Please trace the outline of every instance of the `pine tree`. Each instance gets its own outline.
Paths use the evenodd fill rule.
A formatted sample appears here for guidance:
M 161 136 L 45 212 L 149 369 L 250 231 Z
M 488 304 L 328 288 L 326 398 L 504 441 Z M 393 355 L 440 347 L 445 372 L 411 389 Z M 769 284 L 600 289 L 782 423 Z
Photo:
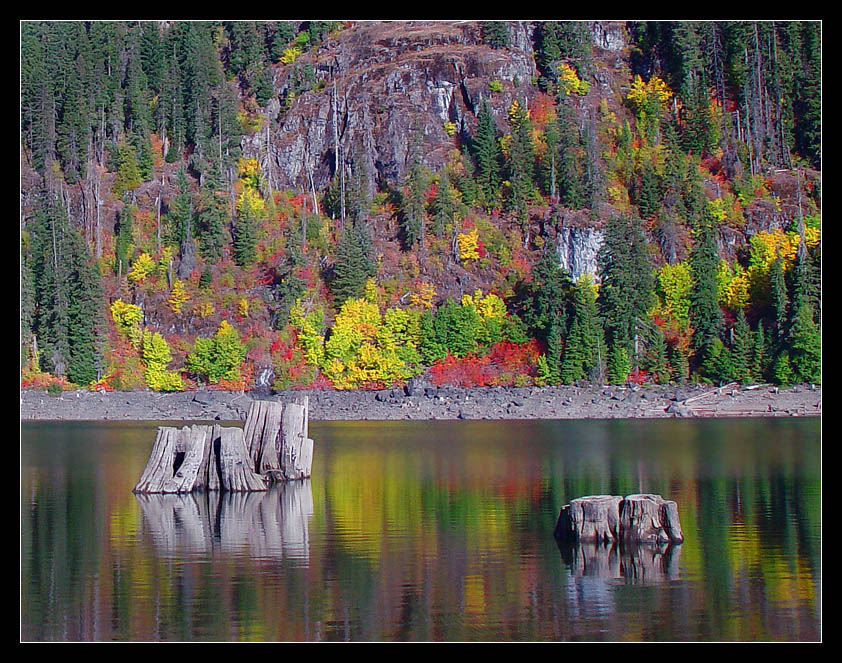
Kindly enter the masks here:
M 177 181 L 177 194 L 170 204 L 168 216 L 169 236 L 169 241 L 182 249 L 187 241 L 193 237 L 193 205 L 192 198 L 184 167 L 178 170 Z
M 711 220 L 701 225 L 697 233 L 696 242 L 689 259 L 693 280 L 691 291 L 690 316 L 690 323 L 693 330 L 693 345 L 697 352 L 701 353 L 715 340 L 719 339 L 723 324 L 723 315 L 718 303 L 718 289 L 716 277 L 719 261 L 719 254 L 715 239 L 715 226 Z
M 222 257 L 224 249 L 228 242 L 226 228 L 230 214 L 228 202 L 222 192 L 218 191 L 212 182 L 206 182 L 200 191 L 197 214 L 197 219 L 201 253 L 205 260 L 215 263 Z
M 366 281 L 376 274 L 376 266 L 371 255 L 371 241 L 362 224 L 353 223 L 347 226 L 337 245 L 336 252 L 336 258 L 333 268 L 329 286 L 334 297 L 337 310 L 348 298 L 358 298 L 363 294 Z
M 477 164 L 477 172 L 476 177 L 479 190 L 480 200 L 485 207 L 489 209 L 496 207 L 498 199 L 501 176 L 501 153 L 496 122 L 486 99 L 484 100 L 479 112 L 476 133 L 473 143 L 474 152 Z
M 659 178 L 651 161 L 647 161 L 643 167 L 635 193 L 635 201 L 638 206 L 641 219 L 648 219 L 660 209 L 660 203 L 661 199 L 659 182 Z
M 792 370 L 793 379 L 797 382 L 821 384 L 821 334 L 819 326 L 813 321 L 813 313 L 808 304 L 802 304 L 792 325 L 789 336 L 789 354 Z
M 481 23 L 482 34 L 484 42 L 493 48 L 498 49 L 508 47 L 510 43 L 510 37 L 508 25 L 502 21 L 485 21 Z
M 572 291 L 571 318 L 569 332 L 565 338 L 564 351 L 560 369 L 560 378 L 563 383 L 570 384 L 581 379 L 590 379 L 597 382 L 602 382 L 607 356 L 603 332 L 599 317 L 596 294 L 589 278 L 583 277 Z
M 777 255 L 770 268 L 769 276 L 771 295 L 771 321 L 773 325 L 775 343 L 781 345 L 784 341 L 788 328 L 787 319 L 788 321 L 789 301 L 781 257 Z
M 634 358 L 636 367 L 635 342 L 646 323 L 648 313 L 654 302 L 654 276 L 647 255 L 646 242 L 640 219 L 630 215 L 620 215 L 610 219 L 606 232 L 605 241 L 598 258 L 601 280 L 600 295 L 599 299 L 607 341 L 618 361 L 621 356 L 620 350 L 626 350 L 626 358 Z
M 433 207 L 433 224 L 435 235 L 439 238 L 443 237 L 446 229 L 453 226 L 455 221 L 457 210 L 457 200 L 456 195 L 451 185 L 446 169 L 442 169 L 439 175 L 439 180 Z
M 755 340 L 748 324 L 744 310 L 740 308 L 737 313 L 733 333 L 733 340 L 731 352 L 733 371 L 732 378 L 743 383 L 749 382 L 752 376 L 753 353 Z
M 509 113 L 511 133 L 508 157 L 508 177 L 511 187 L 510 207 L 514 211 L 519 222 L 525 227 L 528 217 L 528 207 L 534 191 L 535 154 L 532 139 L 531 124 L 527 110 L 515 100 L 512 105 Z
M 533 278 L 530 284 L 524 304 L 522 317 L 532 335 L 549 344 L 554 334 L 561 338 L 567 334 L 567 292 L 572 285 L 570 277 L 561 266 L 558 256 L 552 248 L 547 248 L 533 270 Z
M 422 162 L 423 134 L 420 127 L 416 123 L 411 131 L 407 159 L 406 178 L 401 214 L 401 221 L 405 246 L 410 249 L 418 242 L 423 249 L 425 244 L 426 216 L 424 200 L 424 194 L 426 187 L 426 180 Z
M 28 263 L 31 267 L 34 287 L 34 309 L 32 333 L 36 337 L 40 353 L 40 366 L 58 376 L 66 376 L 75 384 L 85 385 L 97 379 L 101 368 L 103 329 L 102 311 L 104 306 L 103 293 L 98 271 L 90 256 L 86 243 L 64 214 L 63 205 L 59 204 L 46 193 L 42 193 L 34 217 L 27 221 L 27 229 L 30 234 L 30 252 Z
M 751 374 L 753 379 L 758 382 L 761 382 L 767 378 L 769 371 L 769 349 L 766 337 L 766 334 L 762 320 L 760 320 L 755 331 L 752 352 Z
M 133 207 L 129 205 L 128 201 L 124 199 L 122 207 L 118 215 L 116 246 L 115 247 L 115 259 L 114 272 L 124 276 L 128 274 L 134 251 L 133 226 Z

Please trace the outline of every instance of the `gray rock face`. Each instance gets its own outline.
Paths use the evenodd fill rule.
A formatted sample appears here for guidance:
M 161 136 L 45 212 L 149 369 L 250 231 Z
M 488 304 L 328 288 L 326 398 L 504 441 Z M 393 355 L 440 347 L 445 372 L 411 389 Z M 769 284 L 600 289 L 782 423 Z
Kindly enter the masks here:
M 624 22 L 610 21 L 595 21 L 588 22 L 593 42 L 596 47 L 609 51 L 616 52 L 622 51 L 628 44 L 626 29 Z
M 334 34 L 315 52 L 301 57 L 313 65 L 316 81 L 312 89 L 299 92 L 285 115 L 274 98 L 267 107 L 266 115 L 272 122 L 268 149 L 266 131 L 259 132 L 243 141 L 244 155 L 260 159 L 263 170 L 278 173 L 277 187 L 310 187 L 310 176 L 317 190 L 329 184 L 335 172 L 334 118 L 336 122 L 343 163 L 349 164 L 358 145 L 362 145 L 373 180 L 382 185 L 399 185 L 403 176 L 407 155 L 407 138 L 414 120 L 418 121 L 424 133 L 424 164 L 437 171 L 456 143 L 443 125 L 452 122 L 461 130 L 472 130 L 483 99 L 489 99 L 503 128 L 507 109 L 515 98 L 527 104 L 539 91 L 531 84 L 536 72 L 531 43 L 531 24 L 511 23 L 512 44 L 508 49 L 493 49 L 483 44 L 477 22 L 393 22 L 364 22 Z M 281 99 L 293 85 L 290 67 L 277 73 L 274 89 Z M 492 94 L 488 82 L 499 81 L 505 90 Z M 334 117 L 334 83 L 337 97 Z
M 597 260 L 599 251 L 604 243 L 604 231 L 591 227 L 582 227 L 564 226 L 559 230 L 556 240 L 556 248 L 562 268 L 568 272 L 576 283 L 585 274 L 590 274 L 594 276 L 594 280 L 598 281 L 598 269 Z

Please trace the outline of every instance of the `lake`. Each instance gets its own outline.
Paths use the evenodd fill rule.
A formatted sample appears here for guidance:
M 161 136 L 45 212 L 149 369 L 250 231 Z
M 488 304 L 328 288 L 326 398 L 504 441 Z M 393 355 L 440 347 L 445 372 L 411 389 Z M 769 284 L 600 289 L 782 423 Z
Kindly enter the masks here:
M 252 494 L 135 495 L 131 492 L 146 463 L 155 437 L 157 423 L 22 422 L 21 427 L 21 641 L 812 641 L 821 640 L 821 419 L 815 418 L 552 421 L 310 422 L 315 446 L 312 478 Z M 623 495 L 650 491 L 677 502 L 685 541 L 679 546 L 631 551 L 603 546 L 560 548 L 552 535 L 560 507 L 576 497 L 593 494 Z

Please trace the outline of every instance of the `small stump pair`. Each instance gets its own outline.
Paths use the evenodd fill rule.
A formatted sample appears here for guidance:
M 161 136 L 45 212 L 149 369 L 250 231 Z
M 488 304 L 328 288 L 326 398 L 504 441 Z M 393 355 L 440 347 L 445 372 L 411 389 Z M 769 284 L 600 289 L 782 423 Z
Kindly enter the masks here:
M 272 482 L 309 478 L 311 470 L 313 453 L 313 440 L 308 437 L 309 401 L 306 395 L 300 401 L 285 404 L 273 401 L 256 401 L 252 403 L 243 429 L 218 426 L 198 425 L 180 428 L 159 426 L 155 443 L 146 466 L 133 492 L 143 494 L 166 493 L 189 493 L 194 491 L 213 490 L 238 492 L 265 491 Z
M 636 494 L 625 497 L 605 495 L 588 496 L 575 499 L 561 509 L 555 531 L 555 538 L 564 543 L 608 543 L 612 542 L 661 544 L 684 542 L 676 503 L 653 494 Z

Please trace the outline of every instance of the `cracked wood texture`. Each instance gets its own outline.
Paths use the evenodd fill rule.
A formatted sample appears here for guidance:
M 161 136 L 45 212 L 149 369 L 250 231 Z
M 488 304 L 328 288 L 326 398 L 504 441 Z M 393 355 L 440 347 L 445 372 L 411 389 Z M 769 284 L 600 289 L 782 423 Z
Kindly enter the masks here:
M 556 538 L 563 542 L 604 543 L 619 541 L 630 543 L 681 543 L 683 539 L 676 503 L 653 494 L 636 494 L 625 497 L 606 495 L 587 496 L 575 499 L 561 509 L 555 531 Z

